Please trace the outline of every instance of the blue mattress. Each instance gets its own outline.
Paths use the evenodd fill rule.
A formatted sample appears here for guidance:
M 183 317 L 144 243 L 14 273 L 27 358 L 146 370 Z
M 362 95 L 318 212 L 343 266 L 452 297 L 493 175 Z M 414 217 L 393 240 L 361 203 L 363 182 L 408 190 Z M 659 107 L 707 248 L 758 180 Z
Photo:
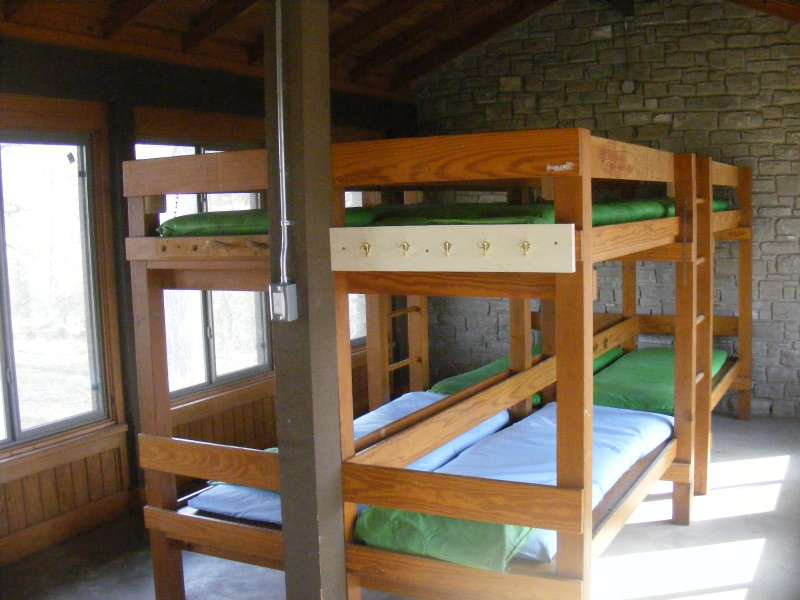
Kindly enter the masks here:
M 544 485 L 556 485 L 556 435 L 557 403 L 551 403 L 527 418 L 478 442 L 435 471 L 439 473 Z M 629 468 L 673 436 L 673 419 L 667 415 L 598 406 L 594 410 L 593 468 L 592 503 L 594 508 Z M 426 516 L 426 526 L 421 527 L 419 515 L 398 511 L 390 519 L 379 517 L 373 522 L 388 529 L 373 532 L 382 545 L 393 531 L 403 531 L 406 539 L 397 539 L 390 549 L 401 552 L 424 547 L 430 552 L 427 556 L 444 560 L 454 560 L 454 554 L 446 549 L 463 546 L 458 539 L 463 529 L 456 527 L 438 527 L 436 520 L 443 517 Z M 555 531 L 533 529 L 515 557 L 549 562 L 555 555 L 557 535 Z M 445 530 L 450 539 L 430 539 L 432 530 L 438 535 Z M 360 519 L 370 522 L 370 511 L 387 510 L 378 508 L 365 510 Z M 370 544 L 369 528 L 365 525 L 367 533 L 361 540 Z M 409 540 L 408 536 L 420 536 L 417 540 Z
M 275 525 L 282 525 L 281 502 L 280 495 L 275 492 L 224 483 L 218 483 L 189 500 L 189 506 L 197 510 L 222 516 Z M 356 439 L 365 436 L 436 402 L 446 396 L 430 392 L 411 392 L 391 401 L 377 409 L 354 420 L 354 434 Z M 432 471 L 443 465 L 476 442 L 498 431 L 507 425 L 510 419 L 509 411 L 503 411 L 475 428 L 458 437 L 412 464 L 407 468 L 424 471 Z

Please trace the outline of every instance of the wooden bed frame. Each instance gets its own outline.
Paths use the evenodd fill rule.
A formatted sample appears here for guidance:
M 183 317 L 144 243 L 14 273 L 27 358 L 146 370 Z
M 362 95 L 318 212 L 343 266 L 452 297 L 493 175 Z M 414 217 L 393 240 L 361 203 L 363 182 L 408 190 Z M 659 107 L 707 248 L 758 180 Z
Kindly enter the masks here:
M 344 144 L 334 150 L 335 201 L 343 207 L 345 190 L 431 186 L 521 186 L 545 178 L 552 187 L 557 223 L 574 224 L 574 270 L 548 273 L 541 256 L 527 272 L 511 273 L 483 270 L 481 260 L 460 261 L 456 271 L 436 271 L 418 266 L 404 271 L 401 252 L 382 244 L 373 254 L 369 242 L 361 247 L 371 270 L 352 269 L 354 255 L 335 272 L 341 374 L 348 370 L 343 334 L 348 330 L 347 292 L 510 298 L 510 371 L 434 415 L 365 450 L 356 452 L 347 412 L 352 399 L 341 393 L 343 465 L 349 598 L 359 598 L 362 586 L 415 598 L 589 599 L 592 557 L 606 548 L 656 479 L 673 480 L 673 522 L 689 524 L 695 478 L 695 450 L 709 437 L 711 408 L 734 383 L 742 386 L 750 370 L 734 362 L 712 382 L 709 376 L 713 326 L 713 239 L 749 240 L 750 172 L 714 162 L 593 137 L 586 129 L 485 134 Z M 635 263 L 639 260 L 676 262 L 676 316 L 660 319 L 675 336 L 676 360 L 675 437 L 636 468 L 635 476 L 623 478 L 596 524 L 591 510 L 593 358 L 614 347 L 635 348 L 637 335 L 654 322 L 635 314 Z M 497 573 L 366 547 L 352 540 L 357 505 L 364 504 L 470 520 L 557 530 L 559 551 L 552 566 Z M 553 385 L 559 401 L 557 430 L 558 486 L 539 486 L 405 470 L 410 463 L 507 407 L 520 417 L 531 411 L 526 398 Z M 674 188 L 678 217 L 593 228 L 591 186 L 593 178 L 663 182 Z M 593 264 L 608 260 L 625 260 L 625 309 L 619 317 L 593 318 Z M 545 355 L 530 359 L 531 313 L 529 299 L 544 300 Z M 711 210 L 713 185 L 737 187 L 742 208 L 715 215 Z M 424 240 L 424 252 L 449 251 L 448 241 L 458 234 L 456 228 L 439 227 L 440 243 Z M 743 338 L 749 335 L 749 295 L 744 291 L 737 332 Z M 334 228 L 332 255 L 358 240 L 340 238 Z M 526 240 L 525 233 L 538 225 L 519 226 L 516 239 Z M 731 320 L 718 319 L 719 327 L 730 333 Z M 402 227 L 384 234 L 402 239 Z M 739 342 L 743 358 L 748 355 L 748 344 Z M 409 243 L 396 244 L 405 255 Z M 505 228 L 502 235 L 514 235 L 513 228 Z M 484 227 L 487 241 L 493 226 Z
M 700 410 L 695 428 L 695 403 L 702 407 L 707 383 L 709 412 L 727 389 L 741 389 L 740 415 L 745 415 L 749 369 L 749 286 L 742 286 L 740 320 L 720 316 L 712 321 L 718 334 L 739 334 L 740 362 L 730 366 L 712 382 L 703 373 L 705 340 L 712 341 L 704 301 L 713 300 L 711 257 L 707 247 L 715 239 L 740 241 L 745 264 L 750 236 L 750 174 L 744 169 L 593 137 L 585 130 L 553 130 L 337 144 L 332 151 L 337 224 L 343 224 L 345 190 L 416 189 L 427 186 L 515 189 L 544 180 L 553 187 L 557 222 L 574 224 L 575 272 L 549 273 L 354 271 L 336 272 L 339 378 L 351 377 L 347 293 L 366 293 L 385 315 L 388 295 L 410 296 L 409 321 L 428 312 L 423 309 L 426 296 L 510 297 L 511 369 L 356 443 L 352 433 L 353 397 L 348 385 L 340 393 L 349 594 L 358 599 L 362 585 L 418 598 L 484 598 L 487 589 L 497 598 L 589 598 L 591 556 L 607 546 L 655 479 L 674 480 L 673 520 L 688 524 L 696 471 L 695 450 L 709 434 Z M 175 475 L 212 479 L 273 490 L 279 487 L 278 457 L 263 452 L 171 438 L 162 299 L 164 289 L 265 290 L 268 280 L 269 236 L 159 239 L 152 236 L 165 193 L 256 191 L 266 189 L 266 152 L 246 151 L 125 163 L 125 194 L 129 201 L 130 237 L 126 243 L 132 271 L 142 425 L 140 452 L 147 485 L 146 523 L 151 535 L 158 598 L 183 598 L 181 548 L 275 568 L 281 567 L 282 537 L 279 530 L 195 514 L 176 496 Z M 641 466 L 595 526 L 591 512 L 591 357 L 615 346 L 632 349 L 637 333 L 675 333 L 677 353 L 676 437 Z M 491 573 L 360 546 L 351 539 L 357 503 L 371 504 L 500 523 L 516 523 L 559 530 L 559 553 L 550 573 L 514 568 L 510 574 Z M 533 486 L 405 471 L 402 467 L 505 407 L 519 418 L 531 412 L 527 397 L 552 385 L 563 400 L 559 412 L 559 487 Z M 593 228 L 591 224 L 591 179 L 655 181 L 675 186 L 679 217 Z M 674 317 L 636 316 L 630 271 L 636 260 L 675 261 L 679 314 Z M 623 316 L 592 316 L 593 264 L 607 260 L 625 260 L 625 308 Z M 543 298 L 554 319 L 538 318 L 545 332 L 545 356 L 530 358 L 531 298 Z M 712 185 L 737 187 L 741 209 L 712 215 L 709 200 Z M 427 365 L 412 355 L 405 364 L 413 381 L 427 385 Z M 408 344 L 413 353 L 428 343 L 422 328 L 408 326 L 418 337 Z M 372 359 L 389 367 L 383 334 Z M 555 350 L 571 360 L 556 362 Z M 750 269 L 749 263 L 741 268 L 742 282 Z
M 265 291 L 269 281 L 269 235 L 157 238 L 158 214 L 164 210 L 166 193 L 260 192 L 266 188 L 265 169 L 250 168 L 263 157 L 263 152 L 247 151 L 185 157 L 133 161 L 124 164 L 124 189 L 128 204 L 129 236 L 126 240 L 126 251 L 131 269 L 141 425 L 139 440 L 139 462 L 145 474 L 146 495 L 145 524 L 150 533 L 157 598 L 185 598 L 181 553 L 183 549 L 278 569 L 282 568 L 282 534 L 280 529 L 201 514 L 188 507 L 188 501 L 199 491 L 179 499 L 176 481 L 179 476 L 202 481 L 216 480 L 274 491 L 281 489 L 278 456 L 258 450 L 173 437 L 167 372 L 163 293 L 169 289 Z M 390 373 L 408 367 L 410 390 L 426 389 L 428 362 L 426 298 L 408 297 L 406 308 L 370 316 L 368 346 L 385 349 L 382 359 L 367 357 L 372 378 L 384 386 L 380 394 L 388 401 Z M 393 362 L 388 351 L 390 321 L 407 317 L 409 358 Z M 401 421 L 374 433 L 359 442 L 359 449 L 380 440 L 404 426 Z M 373 295 L 368 302 L 389 305 L 387 296 Z

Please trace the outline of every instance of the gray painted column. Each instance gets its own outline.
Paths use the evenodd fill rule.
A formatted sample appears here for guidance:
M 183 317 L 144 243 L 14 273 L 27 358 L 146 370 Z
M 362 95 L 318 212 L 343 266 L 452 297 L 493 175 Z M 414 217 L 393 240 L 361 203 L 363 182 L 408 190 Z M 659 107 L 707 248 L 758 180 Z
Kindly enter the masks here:
M 286 1 L 283 6 L 283 22 L 286 122 L 287 187 L 292 221 L 289 272 L 299 291 L 299 321 L 272 324 L 272 341 L 276 378 L 277 432 L 280 455 L 283 506 L 286 584 L 288 600 L 345 599 L 345 589 L 341 465 L 333 278 L 330 269 L 328 232 L 331 216 L 330 110 L 328 2 L 324 0 Z M 271 226 L 272 281 L 278 281 L 279 200 L 277 189 L 277 160 L 274 2 L 267 2 L 265 26 L 265 95 L 269 190 L 267 195 Z

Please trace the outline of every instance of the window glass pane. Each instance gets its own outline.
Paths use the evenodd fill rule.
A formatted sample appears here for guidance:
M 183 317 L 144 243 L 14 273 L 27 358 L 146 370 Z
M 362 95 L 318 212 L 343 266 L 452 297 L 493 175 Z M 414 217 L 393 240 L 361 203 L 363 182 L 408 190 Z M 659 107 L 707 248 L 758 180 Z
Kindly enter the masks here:
M 258 195 L 249 193 L 220 193 L 216 194 L 207 194 L 206 199 L 207 212 L 237 210 L 246 210 L 258 208 Z
M 22 431 L 51 423 L 102 410 L 97 375 L 92 314 L 94 309 L 87 249 L 87 228 L 84 184 L 79 170 L 82 163 L 82 148 L 72 145 L 0 144 L 3 185 L 4 216 L 8 270 L 11 325 L 15 367 L 15 377 Z
M 243 291 L 211 291 L 212 303 L 216 373 L 220 376 L 266 364 L 266 336 L 264 330 L 264 309 L 259 293 Z
M 7 428 L 6 413 L 6 403 L 5 392 L 4 387 L 0 385 L 0 444 L 8 439 L 9 435 Z
M 188 214 L 194 214 L 198 212 L 198 203 L 197 196 L 193 194 L 167 194 L 166 199 L 166 212 L 159 214 L 159 222 L 162 223 L 172 218 Z M 154 144 L 135 144 L 135 156 L 136 160 L 192 155 L 196 153 L 194 146 L 181 146 Z
M 366 296 L 362 294 L 349 294 L 349 314 L 350 336 L 351 340 L 357 340 L 366 337 Z
M 205 352 L 202 293 L 194 290 L 165 290 L 164 296 L 169 388 L 170 392 L 201 384 L 206 383 Z

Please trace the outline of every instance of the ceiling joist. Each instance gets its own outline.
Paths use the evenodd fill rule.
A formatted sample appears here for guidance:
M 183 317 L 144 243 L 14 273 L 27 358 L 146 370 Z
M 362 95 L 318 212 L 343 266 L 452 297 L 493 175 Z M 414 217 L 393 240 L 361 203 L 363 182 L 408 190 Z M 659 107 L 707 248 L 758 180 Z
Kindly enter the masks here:
M 514 0 L 505 7 L 454 38 L 449 40 L 420 57 L 400 67 L 395 82 L 395 87 L 400 87 L 407 83 L 412 81 L 485 41 L 497 33 L 512 26 L 553 3 L 556 0 Z
M 331 35 L 330 40 L 330 52 L 332 58 L 339 57 L 353 45 L 368 37 L 372 36 L 387 26 L 393 21 L 413 9 L 420 6 L 419 0 L 390 0 L 381 4 L 373 10 L 357 18 Z
M 113 4 L 111 12 L 103 24 L 102 30 L 104 38 L 111 38 L 131 22 L 152 5 L 156 4 L 157 0 L 119 0 Z
M 256 4 L 259 0 L 222 0 L 214 5 L 201 15 L 195 19 L 190 30 L 183 35 L 182 42 L 183 50 L 189 52 L 206 40 L 214 35 L 225 26 Z

